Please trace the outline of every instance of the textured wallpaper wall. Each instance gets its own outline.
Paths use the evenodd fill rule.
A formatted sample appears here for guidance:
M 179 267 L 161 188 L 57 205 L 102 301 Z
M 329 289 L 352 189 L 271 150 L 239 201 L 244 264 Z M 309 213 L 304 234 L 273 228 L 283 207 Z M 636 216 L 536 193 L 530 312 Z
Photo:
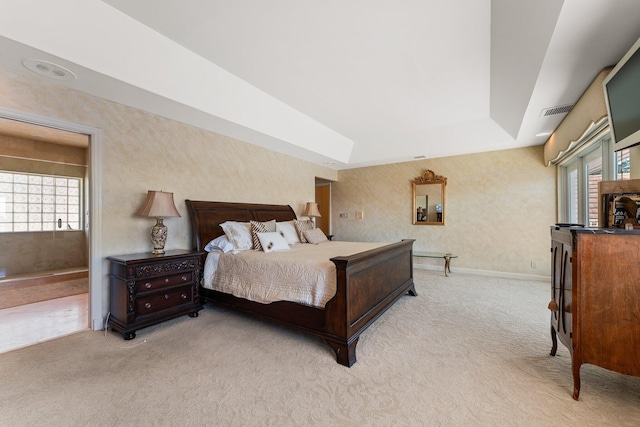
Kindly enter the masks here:
M 97 261 L 103 264 L 99 296 L 92 296 L 92 304 L 101 305 L 91 313 L 93 327 L 100 328 L 108 310 L 108 265 L 104 256 L 151 251 L 150 230 L 155 220 L 134 215 L 144 200 L 148 190 L 160 190 L 172 192 L 181 218 L 168 218 L 165 222 L 170 231 L 165 249 L 191 248 L 191 232 L 184 199 L 289 204 L 299 215 L 303 212 L 306 202 L 314 199 L 316 177 L 334 181 L 337 177 L 337 171 L 233 139 L 62 87 L 44 80 L 0 69 L 0 107 L 7 109 L 100 129 L 101 194 L 93 194 L 102 210 L 101 247 L 103 258 Z
M 453 252 L 459 255 L 453 267 L 538 275 L 549 275 L 549 225 L 555 222 L 555 169 L 542 166 L 542 147 L 538 147 L 349 170 L 339 172 L 259 147 L 72 90 L 26 75 L 0 70 L 0 107 L 100 129 L 101 194 L 94 194 L 102 211 L 101 248 L 104 256 L 150 251 L 149 235 L 153 220 L 134 216 L 149 190 L 172 191 L 182 218 L 169 218 L 164 223 L 170 228 L 166 249 L 191 247 L 190 230 L 184 199 L 290 204 L 298 214 L 302 213 L 306 202 L 314 199 L 315 177 L 335 182 L 332 191 L 333 232 L 338 240 L 393 241 L 402 238 L 416 238 L 415 249 Z M 428 168 L 449 179 L 446 191 L 446 226 L 412 226 L 411 180 Z M 102 287 L 104 316 L 107 309 L 107 270 L 105 265 Z M 362 220 L 354 220 L 356 209 L 365 212 Z M 342 211 L 350 215 L 345 219 L 338 218 Z
M 104 256 L 150 250 L 149 234 L 155 220 L 134 216 L 135 212 L 143 202 L 148 190 L 160 190 L 172 192 L 181 218 L 169 218 L 164 222 L 169 228 L 169 236 L 165 249 L 190 248 L 190 228 L 184 199 L 286 204 L 290 204 L 298 214 L 302 214 L 306 202 L 315 199 L 315 177 L 333 180 L 338 176 L 336 171 L 233 139 L 62 87 L 34 78 L 0 70 L 0 106 L 6 108 L 101 129 L 102 194 L 94 195 L 99 198 L 103 216 L 102 247 Z
M 549 226 L 556 222 L 556 168 L 543 165 L 543 146 L 533 147 L 394 164 L 340 171 L 338 182 L 333 185 L 332 198 L 333 232 L 337 240 L 363 239 L 369 241 L 393 241 L 405 238 L 415 238 L 414 250 L 452 252 L 460 257 L 451 262 L 455 268 L 512 273 L 547 277 L 550 270 L 549 241 Z M 445 226 L 412 225 L 412 180 L 421 175 L 426 168 L 448 178 L 445 195 Z M 442 264 L 440 260 L 418 259 L 415 263 Z M 356 210 L 364 211 L 363 220 L 355 220 Z M 349 218 L 340 218 L 340 213 L 347 213 Z

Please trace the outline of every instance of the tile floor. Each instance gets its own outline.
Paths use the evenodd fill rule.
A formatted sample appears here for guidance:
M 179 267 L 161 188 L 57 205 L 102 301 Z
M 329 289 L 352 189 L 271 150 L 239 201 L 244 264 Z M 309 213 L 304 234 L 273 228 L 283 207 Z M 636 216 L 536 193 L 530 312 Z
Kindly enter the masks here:
M 9 308 L 0 310 L 0 354 L 13 350 L 53 339 L 80 331 L 89 329 L 88 312 L 88 293 L 77 295 Z

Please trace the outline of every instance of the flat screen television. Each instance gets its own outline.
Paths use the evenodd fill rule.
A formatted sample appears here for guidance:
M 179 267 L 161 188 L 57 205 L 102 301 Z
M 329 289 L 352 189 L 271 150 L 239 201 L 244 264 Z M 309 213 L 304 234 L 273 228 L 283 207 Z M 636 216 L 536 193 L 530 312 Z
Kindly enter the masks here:
M 640 143 L 640 40 L 639 38 L 603 81 L 605 99 L 613 142 L 613 150 L 618 151 Z

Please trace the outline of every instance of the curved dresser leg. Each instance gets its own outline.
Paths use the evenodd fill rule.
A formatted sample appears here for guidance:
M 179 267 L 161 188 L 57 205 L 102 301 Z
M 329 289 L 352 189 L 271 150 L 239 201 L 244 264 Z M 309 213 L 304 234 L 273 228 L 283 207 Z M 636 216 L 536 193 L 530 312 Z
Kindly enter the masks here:
M 551 349 L 550 354 L 551 356 L 555 356 L 557 351 L 557 339 L 556 332 L 553 326 L 553 324 L 550 329 L 551 329 L 552 348 Z
M 573 378 L 574 382 L 573 399 L 577 401 L 579 399 L 580 387 L 580 363 L 574 361 L 572 364 Z

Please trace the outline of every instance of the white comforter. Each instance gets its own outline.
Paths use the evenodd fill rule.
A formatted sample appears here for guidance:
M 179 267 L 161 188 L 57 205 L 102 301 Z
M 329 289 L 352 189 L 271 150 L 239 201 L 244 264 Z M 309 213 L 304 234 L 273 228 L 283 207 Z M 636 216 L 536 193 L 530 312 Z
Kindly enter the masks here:
M 322 308 L 336 293 L 336 277 L 335 264 L 329 259 L 338 256 L 347 256 L 386 245 L 387 243 L 342 242 L 330 241 L 318 245 L 306 244 L 293 245 L 289 251 L 260 252 L 251 250 L 224 254 L 217 252 L 210 252 L 205 261 L 203 287 L 208 288 L 260 303 L 269 303 L 277 301 L 289 301 Z

